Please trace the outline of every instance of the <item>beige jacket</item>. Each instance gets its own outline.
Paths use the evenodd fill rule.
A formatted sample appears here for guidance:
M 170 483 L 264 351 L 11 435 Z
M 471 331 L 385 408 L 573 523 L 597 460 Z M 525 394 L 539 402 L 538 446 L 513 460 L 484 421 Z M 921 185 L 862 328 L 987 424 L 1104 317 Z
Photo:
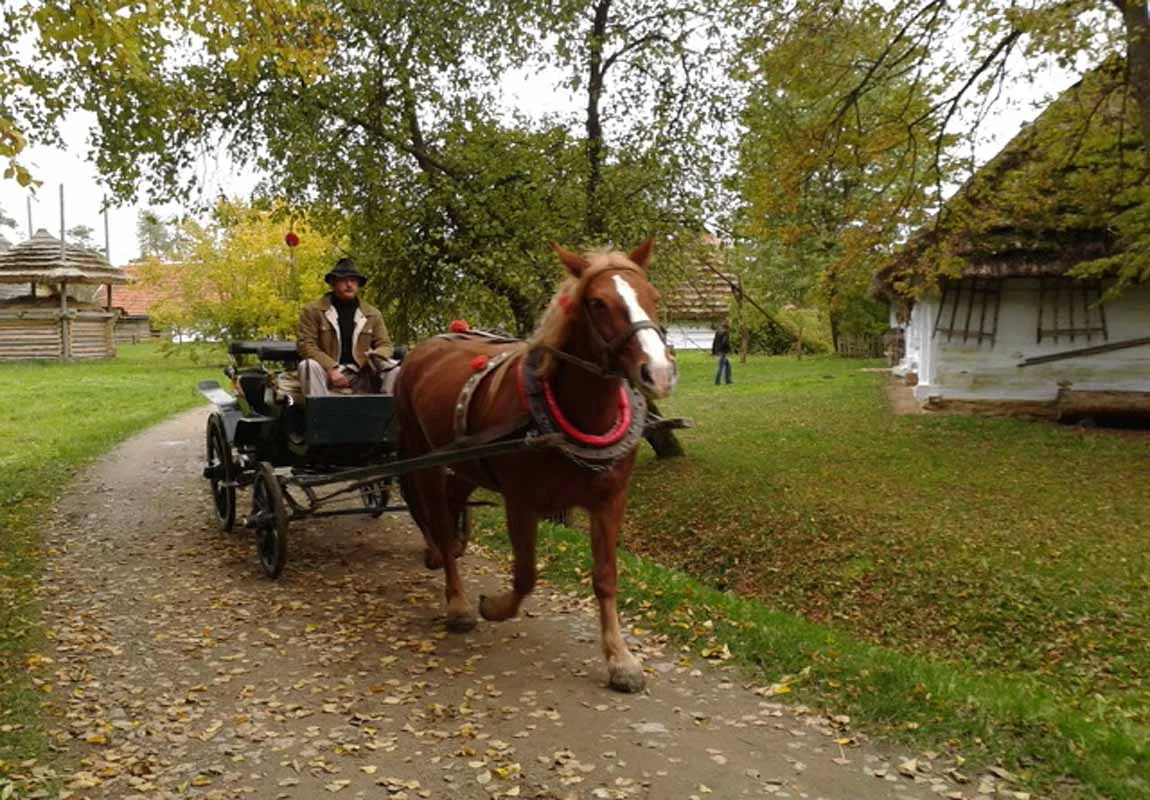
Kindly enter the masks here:
M 341 349 L 341 342 L 337 311 L 332 305 L 330 293 L 306 306 L 301 313 L 297 339 L 297 349 L 302 357 L 316 360 L 327 372 L 337 366 Z M 364 367 L 370 353 L 386 358 L 391 358 L 393 347 L 380 311 L 361 300 L 355 316 L 353 357 L 360 368 Z

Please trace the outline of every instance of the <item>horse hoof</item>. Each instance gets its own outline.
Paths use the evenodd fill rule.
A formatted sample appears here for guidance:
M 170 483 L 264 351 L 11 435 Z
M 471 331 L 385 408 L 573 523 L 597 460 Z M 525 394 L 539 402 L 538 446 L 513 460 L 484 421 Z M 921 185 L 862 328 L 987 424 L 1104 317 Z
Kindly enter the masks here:
M 486 620 L 491 620 L 488 607 L 489 599 L 486 595 L 480 593 L 478 605 L 479 614 Z
M 443 563 L 442 557 L 437 548 L 425 547 L 424 556 L 424 564 L 427 569 L 432 570 L 442 569 Z
M 634 666 L 627 667 L 623 666 L 611 666 L 609 670 L 609 685 L 611 689 L 625 693 L 638 693 L 644 689 L 645 681 L 641 668 Z
M 459 616 L 448 616 L 446 623 L 447 630 L 452 633 L 466 633 L 471 631 L 477 626 L 477 620 L 475 616 L 471 615 L 461 615 Z

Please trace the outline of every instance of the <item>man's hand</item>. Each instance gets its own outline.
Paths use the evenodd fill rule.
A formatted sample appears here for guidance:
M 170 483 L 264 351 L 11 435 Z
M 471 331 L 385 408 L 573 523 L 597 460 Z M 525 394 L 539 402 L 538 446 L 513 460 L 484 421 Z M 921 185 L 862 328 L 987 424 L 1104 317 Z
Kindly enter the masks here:
M 332 387 L 339 388 L 346 388 L 350 387 L 350 382 L 346 376 L 338 366 L 330 370 L 328 374 L 329 383 Z

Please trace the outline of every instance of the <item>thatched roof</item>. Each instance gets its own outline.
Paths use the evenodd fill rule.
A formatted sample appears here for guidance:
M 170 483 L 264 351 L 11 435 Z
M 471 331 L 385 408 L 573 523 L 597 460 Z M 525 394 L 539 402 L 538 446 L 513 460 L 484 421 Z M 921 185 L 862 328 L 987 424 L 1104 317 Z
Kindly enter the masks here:
M 695 246 L 696 250 L 686 259 L 685 268 L 675 278 L 672 285 L 662 292 L 660 315 L 666 321 L 683 322 L 687 321 L 712 322 L 726 318 L 730 313 L 730 301 L 733 293 L 732 285 L 739 285 L 738 277 L 722 272 L 723 258 L 723 244 L 717 237 L 704 230 Z
M 0 253 L 0 283 L 87 284 L 116 284 L 125 283 L 129 280 L 122 270 L 109 264 L 99 252 L 69 244 L 61 252 L 60 240 L 41 229 L 29 240 L 11 247 Z
M 944 206 L 941 213 L 913 236 L 876 274 L 875 294 L 912 296 L 943 278 L 994 278 L 1060 276 L 1092 266 L 1102 269 L 1116 267 L 1113 262 L 1127 247 L 1122 230 L 1142 204 L 1146 181 L 1136 99 L 1125 81 L 1123 62 L 1113 58 L 1092 71 L 1054 101 L 966 183 Z
M 723 319 L 729 315 L 732 294 L 731 283 L 737 283 L 737 279 L 732 276 L 724 276 L 705 270 L 700 270 L 687 276 L 673 289 L 664 294 L 662 316 L 668 321 L 711 321 Z

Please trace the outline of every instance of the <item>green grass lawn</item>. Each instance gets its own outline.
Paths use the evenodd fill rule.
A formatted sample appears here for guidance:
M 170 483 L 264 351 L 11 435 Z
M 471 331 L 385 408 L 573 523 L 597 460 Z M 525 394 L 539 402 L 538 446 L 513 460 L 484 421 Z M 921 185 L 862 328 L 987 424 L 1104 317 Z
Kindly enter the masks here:
M 885 376 L 860 371 L 857 360 L 755 360 L 739 370 L 734 387 L 708 385 L 710 360 L 687 358 L 682 383 L 664 411 L 693 418 L 697 427 L 682 434 L 690 459 L 646 466 L 637 475 L 626 538 L 629 548 L 702 579 L 880 644 L 985 668 L 1028 673 L 1085 711 L 1150 722 L 1150 434 L 1087 433 L 1049 424 L 951 416 L 890 416 L 885 402 Z
M 1010 764 L 1046 788 L 1065 775 L 1060 793 L 1112 797 L 1150 797 L 1150 475 L 1150 435 L 1076 431 L 1044 423 L 949 416 L 891 416 L 886 408 L 886 375 L 860 369 L 873 363 L 832 358 L 762 358 L 734 366 L 735 385 L 714 387 L 712 359 L 690 352 L 681 358 L 681 381 L 673 397 L 659 405 L 664 413 L 693 418 L 696 427 L 679 433 L 688 457 L 657 463 L 647 447 L 635 476 L 622 546 L 644 559 L 632 562 L 622 582 L 628 609 L 702 653 L 720 655 L 724 643 L 765 682 L 806 670 L 794 692 L 862 721 L 867 729 Z M 552 532 L 540 553 L 552 578 L 587 581 L 585 537 Z
M 41 566 L 40 531 L 56 499 L 78 467 L 127 436 L 200 401 L 194 386 L 198 380 L 218 375 L 220 370 L 177 357 L 164 358 L 157 345 L 120 346 L 118 357 L 108 361 L 66 364 L 43 362 L 0 364 L 0 509 L 0 777 L 5 773 L 4 763 L 35 756 L 43 744 L 37 723 L 39 676 L 51 670 L 35 657 L 42 636 L 35 593 Z

